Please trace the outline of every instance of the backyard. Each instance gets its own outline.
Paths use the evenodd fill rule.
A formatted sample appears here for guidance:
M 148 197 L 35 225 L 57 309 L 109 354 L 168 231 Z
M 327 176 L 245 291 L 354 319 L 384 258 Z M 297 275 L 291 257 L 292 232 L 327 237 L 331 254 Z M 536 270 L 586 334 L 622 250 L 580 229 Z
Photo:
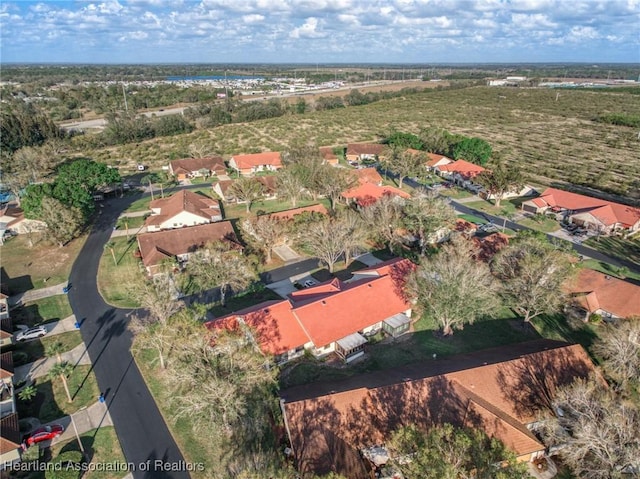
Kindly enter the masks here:
M 59 320 L 64 319 L 71 315 L 72 311 L 66 295 L 56 295 L 40 299 L 26 302 L 12 310 L 11 315 L 13 319 L 14 323 L 20 323 L 30 327 Z

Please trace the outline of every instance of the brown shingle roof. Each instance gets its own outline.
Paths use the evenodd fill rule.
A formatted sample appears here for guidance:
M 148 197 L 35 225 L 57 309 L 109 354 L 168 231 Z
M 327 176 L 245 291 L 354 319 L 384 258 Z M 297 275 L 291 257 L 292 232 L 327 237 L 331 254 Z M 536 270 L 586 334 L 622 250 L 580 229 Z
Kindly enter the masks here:
M 544 446 L 527 430 L 526 425 L 536 420 L 536 411 L 545 406 L 557 387 L 570 383 L 577 377 L 586 377 L 595 370 L 586 353 L 579 345 L 564 346 L 525 355 L 515 359 L 449 373 L 380 386 L 371 385 L 288 402 L 284 405 L 290 430 L 293 449 L 302 473 L 323 473 L 331 470 L 334 457 L 325 438 L 330 437 L 332 443 L 345 444 L 354 450 L 384 443 L 392 432 L 402 425 L 415 424 L 425 429 L 445 422 L 484 430 L 489 435 L 500 439 L 519 456 L 524 457 L 533 452 L 544 450 Z M 344 467 L 336 471 L 348 477 L 366 477 Z M 361 376 L 356 383 L 366 385 L 366 377 Z
M 0 419 L 0 454 L 5 454 L 20 447 L 20 433 L 19 429 L 18 416 L 15 412 Z
M 146 225 L 152 225 L 159 224 L 169 219 L 182 212 L 188 212 L 201 217 L 210 221 L 212 217 L 222 215 L 218 201 L 196 193 L 186 190 L 182 190 L 167 198 L 156 199 L 150 202 L 150 209 L 160 209 L 159 215 L 151 215 L 145 222 Z
M 592 313 L 600 309 L 611 313 L 619 317 L 626 318 L 635 316 L 640 317 L 640 286 L 593 270 L 584 268 L 580 270 L 576 278 L 567 285 L 566 289 L 570 294 L 574 295 L 577 302 L 588 311 Z
M 174 173 L 183 170 L 190 173 L 205 169 L 214 172 L 218 174 L 226 172 L 226 167 L 221 156 L 210 156 L 212 157 L 198 158 L 189 158 L 171 161 L 171 167 Z
M 14 373 L 14 367 L 12 353 L 11 351 L 0 354 L 0 379 L 4 379 L 13 377 Z
M 362 168 L 351 171 L 357 178 L 360 184 L 367 183 L 371 183 L 376 185 L 380 185 L 384 179 L 382 177 L 375 168 Z
M 347 155 L 381 155 L 387 145 L 375 143 L 351 143 L 347 145 Z
M 142 234 L 137 237 L 143 263 L 147 267 L 158 264 L 164 259 L 192 252 L 210 242 L 225 240 L 238 244 L 239 243 L 230 221 L 219 222 L 164 231 Z

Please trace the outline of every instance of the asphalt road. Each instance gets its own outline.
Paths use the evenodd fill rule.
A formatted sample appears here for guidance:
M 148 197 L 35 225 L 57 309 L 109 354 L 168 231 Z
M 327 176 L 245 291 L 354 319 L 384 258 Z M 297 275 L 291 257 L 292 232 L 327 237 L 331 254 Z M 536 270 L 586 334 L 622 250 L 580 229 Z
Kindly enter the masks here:
M 167 427 L 134 361 L 130 351 L 132 337 L 127 328 L 130 310 L 118 309 L 106 304 L 98 292 L 96 280 L 99 262 L 118 215 L 135 197 L 108 200 L 72 268 L 69 280 L 72 286 L 69 292 L 69 300 L 76 318 L 81 322 L 80 330 L 90 356 L 100 389 L 105 396 L 114 425 L 127 462 L 133 463 L 135 469 L 131 471 L 136 479 L 185 479 L 190 477 L 182 455 Z M 165 472 L 167 468 L 184 470 Z M 144 470 L 149 463 L 148 470 Z

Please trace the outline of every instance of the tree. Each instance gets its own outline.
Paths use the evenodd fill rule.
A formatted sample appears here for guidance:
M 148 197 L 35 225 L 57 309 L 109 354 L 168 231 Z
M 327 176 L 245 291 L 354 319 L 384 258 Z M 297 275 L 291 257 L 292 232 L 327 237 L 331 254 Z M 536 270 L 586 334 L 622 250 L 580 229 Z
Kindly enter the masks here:
M 49 357 L 56 356 L 58 362 L 62 362 L 61 354 L 65 351 L 65 347 L 62 342 L 58 341 L 50 342 L 45 345 L 45 354 Z
M 402 188 L 404 178 L 408 176 L 415 175 L 424 168 L 424 165 L 426 161 L 426 155 L 422 154 L 417 154 L 407 151 L 401 151 L 394 157 L 386 161 L 387 169 L 398 176 L 399 183 L 399 187 Z
M 20 400 L 27 402 L 29 402 L 34 398 L 36 397 L 37 393 L 37 388 L 33 385 L 31 384 L 24 387 L 18 392 L 18 396 Z
M 420 137 L 414 134 L 396 131 L 392 131 L 387 137 L 385 142 L 390 145 L 397 145 L 402 149 L 413 148 L 411 149 L 421 150 L 424 148 L 424 144 Z
M 246 288 L 255 278 L 255 273 L 248 259 L 239 251 L 231 245 L 224 242 L 218 242 L 208 244 L 191 255 L 187 266 L 187 270 L 194 281 L 202 290 L 210 289 L 216 287 L 220 289 L 220 302 L 225 307 L 227 294 L 231 291 L 236 291 Z
M 378 200 L 366 206 L 360 208 L 360 213 L 367 228 L 372 238 L 376 241 L 382 241 L 388 247 L 389 252 L 393 252 L 394 248 L 401 243 L 401 237 L 399 232 L 403 226 L 404 216 L 402 199 L 390 195 L 386 195 Z
M 262 196 L 263 192 L 263 186 L 256 178 L 240 177 L 239 179 L 235 180 L 228 190 L 230 195 L 239 201 L 245 202 L 246 206 L 246 212 L 249 213 L 251 205 L 254 201 Z
M 356 212 L 350 209 L 346 209 L 338 215 L 337 220 L 344 232 L 342 236 L 344 254 L 345 266 L 348 267 L 351 263 L 355 255 L 360 252 L 367 238 L 368 234 L 364 223 L 361 216 Z
M 322 157 L 318 148 L 314 146 L 304 146 L 293 148 L 283 153 L 283 161 L 286 166 L 285 170 L 289 170 L 290 174 L 298 178 L 302 185 L 312 196 L 315 201 L 322 192 L 321 187 L 323 184 L 323 177 L 327 170 Z
M 296 172 L 294 168 L 283 168 L 278 174 L 276 178 L 276 188 L 279 197 L 287 198 L 291 201 L 292 207 L 296 208 L 298 200 L 305 195 L 303 178 Z
M 327 265 L 330 273 L 333 273 L 335 264 L 345 252 L 345 241 L 348 231 L 344 223 L 337 219 L 325 217 L 323 220 L 310 224 L 308 230 L 301 232 L 301 243 Z
M 507 192 L 520 190 L 523 186 L 523 179 L 522 174 L 519 168 L 513 164 L 509 165 L 505 165 L 500 162 L 494 169 L 481 172 L 473 181 L 482 186 L 489 194 L 494 196 L 496 207 L 500 207 L 501 200 Z
M 52 380 L 59 379 L 62 383 L 68 399 L 68 402 L 72 402 L 73 400 L 69 391 L 67 380 L 68 376 L 72 373 L 74 369 L 73 365 L 66 361 L 64 362 L 58 362 L 49 370 L 48 375 L 49 379 Z
M 81 233 L 83 222 L 83 216 L 80 210 L 72 206 L 67 206 L 53 197 L 43 197 L 42 199 L 39 217 L 47 226 L 45 234 L 50 240 L 62 247 Z
M 640 412 L 635 404 L 624 400 L 609 389 L 605 388 L 599 380 L 590 379 L 577 381 L 573 384 L 558 391 L 552 403 L 555 416 L 545 422 L 542 432 L 546 444 L 551 447 L 557 446 L 558 453 L 564 462 L 572 468 L 577 477 L 592 479 L 605 479 L 633 477 L 640 469 Z
M 343 192 L 356 184 L 357 180 L 349 171 L 341 168 L 337 168 L 327 165 L 323 165 L 317 178 L 315 190 L 319 194 L 329 198 L 331 210 L 335 211 L 336 202 Z
M 442 229 L 452 227 L 455 223 L 457 217 L 454 209 L 435 193 L 417 195 L 406 201 L 403 211 L 403 220 L 406 228 L 418 237 L 421 251 L 421 255 L 425 253 L 430 237 Z
M 525 464 L 517 461 L 514 454 L 499 440 L 489 437 L 481 430 L 460 429 L 446 423 L 432 427 L 427 433 L 412 425 L 402 427 L 393 434 L 389 446 L 393 456 L 392 464 L 401 471 L 404 477 L 430 479 L 460 479 L 465 478 L 488 479 L 526 479 L 530 477 Z
M 604 359 L 603 366 L 607 375 L 616 381 L 624 388 L 631 382 L 638 383 L 640 379 L 640 318 L 629 318 L 606 326 L 600 333 L 593 347 L 593 352 Z
M 104 245 L 104 249 L 108 249 L 110 252 L 114 261 L 114 263 L 117 267 L 117 260 L 115 254 L 115 244 L 113 241 L 109 241 Z
M 452 150 L 452 155 L 454 159 L 464 159 L 470 162 L 480 165 L 485 165 L 492 153 L 492 149 L 489 143 L 479 138 L 469 138 L 465 137 L 453 145 Z
M 423 149 L 429 152 L 445 155 L 450 154 L 451 145 L 460 139 L 457 135 L 452 135 L 444 129 L 436 127 L 428 127 L 421 130 L 419 137 L 423 145 Z
M 45 479 L 78 479 L 81 477 L 84 459 L 83 455 L 80 451 L 72 450 L 67 450 L 63 452 L 60 452 L 54 460 L 48 464 L 52 465 L 45 470 Z
M 477 252 L 469 241 L 459 236 L 454 236 L 450 242 L 442 247 L 439 253 L 425 260 L 411 276 L 407 284 L 407 293 L 416 300 L 421 309 L 431 315 L 442 327 L 444 336 L 452 335 L 455 329 L 463 329 L 465 324 L 471 324 L 480 318 L 492 315 L 499 306 L 496 284 L 487 265 L 483 262 L 476 260 Z
M 166 272 L 158 275 L 151 279 L 143 282 L 133 282 L 128 285 L 128 292 L 138 304 L 148 312 L 150 322 L 157 322 L 165 324 L 169 318 L 179 311 L 184 306 L 178 299 L 179 294 L 173 277 L 170 273 Z
M 253 219 L 246 219 L 242 222 L 241 227 L 244 233 L 245 240 L 253 247 L 258 250 L 262 250 L 266 256 L 266 262 L 270 263 L 272 259 L 272 252 L 274 247 L 283 241 L 285 235 L 287 230 L 285 222 L 276 218 L 267 215 L 263 215 Z
M 549 314 L 559 310 L 566 300 L 561 287 L 567 280 L 571 274 L 572 268 L 569 255 L 545 240 L 529 235 L 525 235 L 513 241 L 493 258 L 491 268 L 495 276 L 502 281 L 501 293 L 507 303 L 523 316 L 525 322 L 529 322 L 534 318 L 542 314 Z

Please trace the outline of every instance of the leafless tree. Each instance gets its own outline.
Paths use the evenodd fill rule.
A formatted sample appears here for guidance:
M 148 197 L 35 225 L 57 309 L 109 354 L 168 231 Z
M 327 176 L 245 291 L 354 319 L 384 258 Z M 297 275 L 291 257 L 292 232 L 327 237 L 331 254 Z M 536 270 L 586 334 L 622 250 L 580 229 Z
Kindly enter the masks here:
M 229 195 L 240 201 L 245 202 L 246 206 L 246 212 L 249 213 L 252 202 L 261 197 L 263 193 L 263 186 L 256 178 L 241 177 L 233 182 L 233 183 L 229 188 Z
M 375 202 L 361 208 L 360 212 L 365 223 L 371 235 L 373 240 L 381 240 L 387 245 L 390 252 L 398 245 L 402 243 L 400 232 L 404 225 L 403 199 L 391 196 L 384 196 Z
M 218 242 L 209 244 L 193 253 L 190 258 L 186 269 L 196 283 L 204 290 L 216 287 L 220 289 L 221 304 L 225 305 L 226 297 L 230 291 L 246 288 L 255 278 L 255 273 L 248 259 L 237 249 L 225 242 Z
M 624 388 L 631 381 L 640 382 L 640 317 L 619 320 L 614 324 L 606 326 L 593 346 L 593 350 L 596 355 L 604 359 L 603 365 L 606 373 Z
M 569 255 L 545 240 L 530 235 L 521 239 L 514 241 L 495 256 L 491 264 L 491 268 L 494 273 L 502 282 L 502 293 L 508 303 L 528 322 L 537 316 L 558 311 L 565 302 L 565 296 L 562 291 L 562 286 L 570 276 L 572 271 Z
M 270 263 L 272 259 L 272 252 L 274 247 L 283 242 L 285 236 L 287 231 L 286 223 L 278 219 L 265 214 L 256 218 L 246 219 L 241 223 L 241 228 L 244 233 L 244 238 L 253 248 L 263 251 L 266 257 L 266 262 Z
M 419 239 L 421 252 L 423 255 L 428 245 L 430 237 L 443 228 L 452 228 L 456 220 L 456 214 L 452 207 L 446 203 L 434 193 L 417 195 L 406 201 L 404 208 L 404 222 L 408 230 L 415 234 Z
M 437 254 L 423 262 L 411 276 L 407 284 L 408 296 L 416 299 L 418 304 L 442 326 L 444 335 L 453 335 L 454 329 L 463 329 L 465 324 L 472 324 L 475 320 L 492 315 L 500 305 L 497 295 L 497 286 L 486 263 L 474 259 L 476 253 L 471 242 L 456 236 Z
M 344 224 L 337 219 L 331 218 L 324 218 L 323 220 L 310 224 L 309 228 L 301 234 L 301 242 L 328 266 L 329 272 L 333 273 L 335 265 L 340 259 L 345 252 L 346 236 L 348 235 L 348 231 Z
M 45 236 L 60 247 L 62 247 L 81 233 L 82 227 L 84 222 L 82 213 L 78 208 L 65 205 L 55 198 L 43 196 L 40 212 L 40 218 L 47 226 L 45 232 Z
M 305 196 L 305 186 L 303 180 L 297 172 L 292 168 L 285 168 L 279 172 L 276 179 L 276 188 L 279 196 L 290 200 L 293 208 L 295 208 L 299 200 Z
M 623 400 L 599 381 L 592 380 L 578 380 L 574 384 L 559 391 L 553 403 L 555 416 L 544 423 L 542 433 L 547 445 L 556 447 L 564 462 L 571 467 L 577 476 L 589 479 L 602 479 L 636 477 L 640 470 L 640 412 L 635 404 Z

